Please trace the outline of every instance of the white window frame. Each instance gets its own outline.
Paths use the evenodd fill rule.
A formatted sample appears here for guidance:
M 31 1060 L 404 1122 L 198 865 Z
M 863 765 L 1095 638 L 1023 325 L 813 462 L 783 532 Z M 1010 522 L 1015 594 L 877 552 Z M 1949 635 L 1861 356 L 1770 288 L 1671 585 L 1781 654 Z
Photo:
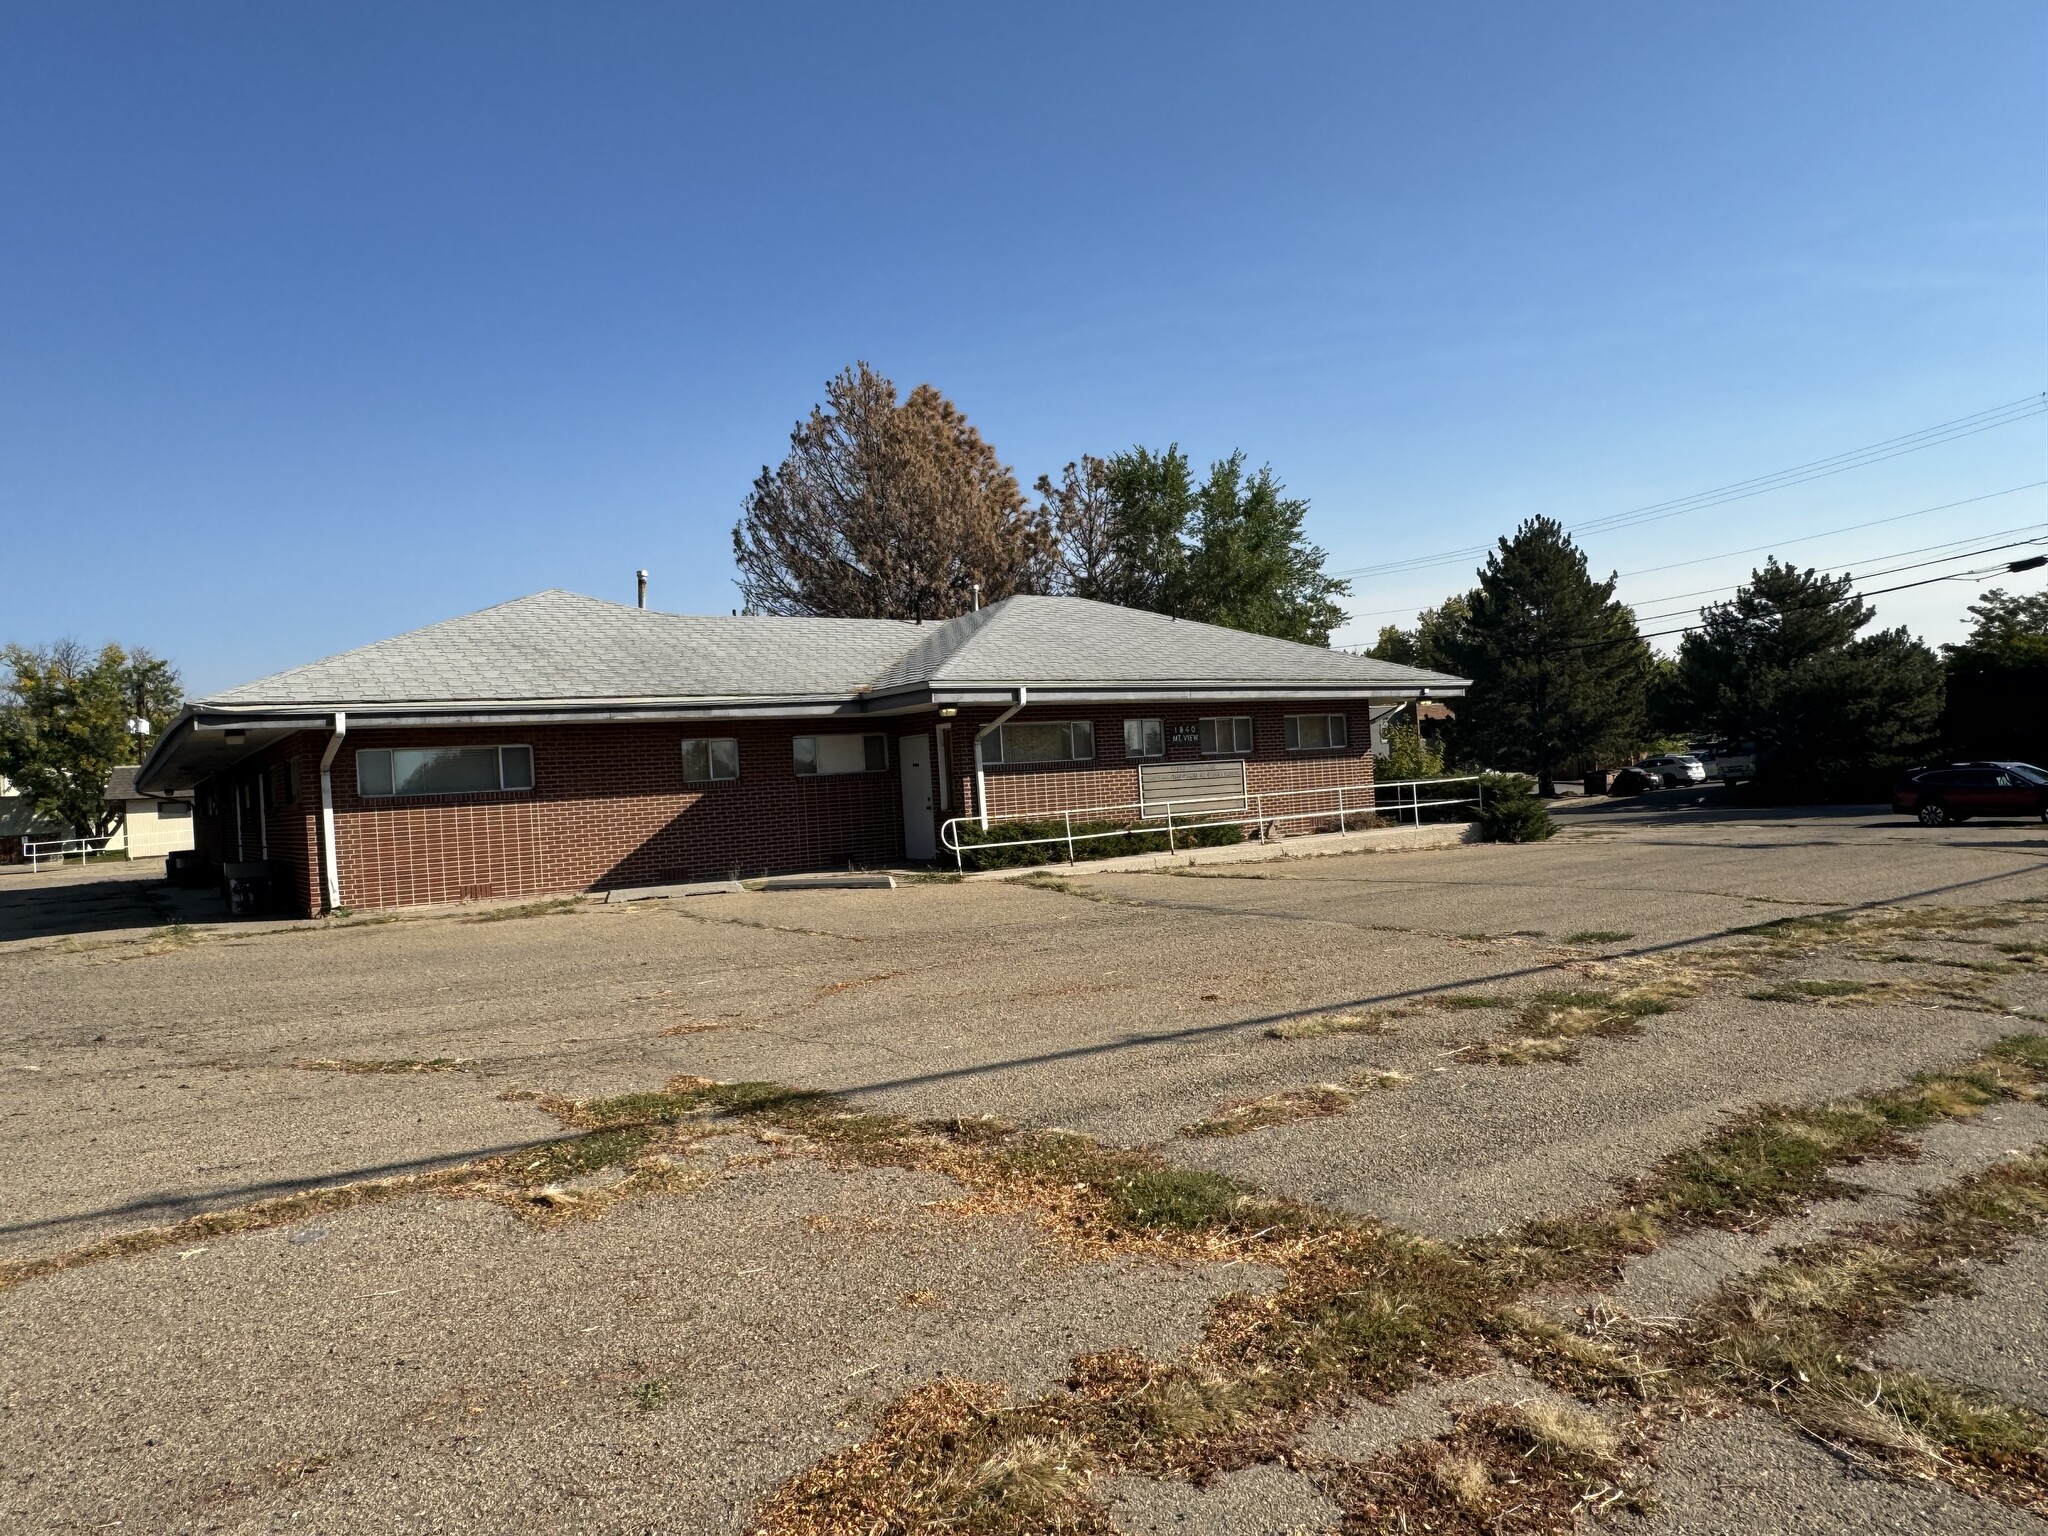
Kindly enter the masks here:
M 1202 740 L 1200 749 L 1203 756 L 1219 757 L 1248 755 L 1254 751 L 1254 739 L 1253 719 L 1249 716 L 1225 716 L 1221 717 L 1201 717 L 1198 722 L 1198 732 Z M 1230 731 L 1232 739 L 1229 746 L 1221 745 L 1221 737 L 1225 728 Z
M 804 778 L 841 776 L 866 773 L 885 773 L 890 765 L 887 734 L 883 733 L 820 733 L 794 737 L 792 741 L 792 765 L 795 775 Z M 862 745 L 862 766 L 825 768 L 820 765 L 817 744 L 821 741 L 859 741 Z M 806 742 L 811 743 L 811 764 L 806 768 L 801 745 Z
M 1347 716 L 1342 713 L 1287 715 L 1282 722 L 1286 750 L 1293 752 L 1322 752 L 1345 751 L 1349 749 Z M 1305 720 L 1323 720 L 1326 740 L 1322 745 L 1302 745 L 1300 741 L 1300 723 Z
M 1035 728 L 1060 727 L 1066 729 L 1069 755 L 1063 758 L 1035 758 L 1012 761 L 1007 739 L 1012 726 L 1007 723 L 983 739 L 982 762 L 984 766 L 1009 766 L 1027 769 L 1054 766 L 1064 763 L 1091 762 L 1095 760 L 1093 720 L 1088 719 L 1019 722 Z M 1077 750 L 1076 729 L 1086 734 L 1086 752 Z
M 536 781 L 533 750 L 528 744 L 456 743 L 432 747 L 406 748 L 359 749 L 355 754 L 356 789 L 359 797 L 365 799 L 440 798 L 476 794 L 531 793 Z M 490 789 L 422 790 L 399 790 L 398 759 L 401 754 L 441 752 L 447 751 L 492 751 L 495 755 L 498 784 Z M 365 787 L 365 759 L 383 760 L 383 777 L 389 788 L 376 791 Z M 507 783 L 507 753 L 525 755 L 525 784 Z
M 1166 733 L 1163 719 L 1156 717 L 1130 717 L 1123 721 L 1126 760 L 1146 761 L 1163 759 L 1166 755 Z M 1157 750 L 1145 750 L 1147 734 L 1157 736 Z M 1137 727 L 1138 750 L 1133 750 L 1133 727 Z
M 710 785 L 737 781 L 740 776 L 739 744 L 736 738 L 684 738 L 681 743 L 684 783 L 692 785 Z M 707 772 L 703 777 L 692 777 L 690 765 L 690 750 L 694 746 L 703 747 Z M 730 773 L 720 773 L 716 749 L 722 746 L 730 748 L 731 768 Z

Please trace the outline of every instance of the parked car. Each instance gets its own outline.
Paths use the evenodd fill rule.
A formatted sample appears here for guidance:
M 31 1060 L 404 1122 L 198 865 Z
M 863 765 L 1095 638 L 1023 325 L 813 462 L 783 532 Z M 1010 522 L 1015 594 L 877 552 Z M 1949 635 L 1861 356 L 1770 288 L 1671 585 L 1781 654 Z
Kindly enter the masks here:
M 1731 786 L 1752 780 L 1756 777 L 1758 751 L 1756 743 L 1751 741 L 1724 741 L 1711 743 L 1695 749 L 1692 755 L 1700 759 L 1706 768 L 1708 778 Z
M 1633 795 L 1664 787 L 1662 774 L 1656 770 L 1640 766 L 1629 766 L 1621 769 L 1612 774 L 1608 781 L 1607 794 L 1611 796 Z
M 1914 815 L 1924 826 L 1942 826 L 1980 817 L 2048 819 L 2048 772 L 2031 764 L 2012 762 L 1977 762 L 1911 770 L 1898 780 L 1893 795 L 1893 812 Z
M 1705 782 L 1708 776 L 1706 766 L 1698 757 L 1689 754 L 1667 754 L 1649 757 L 1635 766 L 1642 771 L 1656 775 L 1662 787 L 1673 788 Z

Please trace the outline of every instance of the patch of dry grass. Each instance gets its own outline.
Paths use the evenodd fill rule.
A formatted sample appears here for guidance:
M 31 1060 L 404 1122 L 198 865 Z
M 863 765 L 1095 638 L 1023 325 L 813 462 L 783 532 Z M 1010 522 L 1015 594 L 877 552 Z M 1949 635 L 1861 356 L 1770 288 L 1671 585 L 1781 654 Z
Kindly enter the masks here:
M 1407 1075 L 1390 1069 L 1372 1069 L 1352 1074 L 1343 1083 L 1325 1082 L 1226 1104 L 1213 1115 L 1183 1127 L 1179 1133 L 1186 1137 L 1223 1137 L 1239 1135 L 1270 1126 L 1308 1119 L 1336 1117 L 1350 1110 L 1364 1091 L 1395 1089 L 1409 1080 Z
M 1591 1287 L 1614 1281 L 1623 1262 L 1684 1231 L 1710 1226 L 1739 1227 L 1790 1214 L 1812 1199 L 1855 1192 L 1838 1178 L 1841 1170 L 1867 1158 L 1910 1155 L 1905 1135 L 1944 1120 L 1967 1119 L 1998 1099 L 2035 1100 L 2048 1080 L 2048 1036 L 2015 1034 L 1953 1071 L 1917 1075 L 1909 1084 L 1814 1106 L 1765 1106 L 1739 1116 L 1706 1141 L 1663 1158 L 1651 1171 L 1622 1188 L 1619 1202 L 1574 1215 L 1539 1220 L 1508 1236 L 1475 1239 L 1466 1250 L 1487 1263 L 1504 1267 L 1504 1280 L 1517 1286 L 1544 1280 Z
M 1973 1271 L 2002 1257 L 2016 1240 L 2048 1227 L 2048 1146 L 1923 1196 L 1911 1218 L 1865 1225 L 1833 1239 L 1792 1251 L 1766 1269 L 1730 1280 L 1694 1314 L 1673 1353 L 1735 1395 L 1782 1413 L 1818 1436 L 2032 1509 L 2048 1510 L 2048 1420 L 2017 1407 L 1909 1372 L 1887 1370 L 1867 1363 L 1868 1348 L 1886 1331 L 1937 1297 L 1974 1294 Z
M 291 1061 L 285 1064 L 293 1069 L 367 1075 L 440 1073 L 464 1070 L 477 1064 L 472 1059 L 447 1057 L 448 1058 L 369 1060 L 329 1058 Z
M 1384 1036 L 1395 1032 L 1397 1020 L 1411 1015 L 1412 1010 L 1398 1009 L 1376 1010 L 1334 1010 L 1285 1021 L 1266 1029 L 1267 1038 L 1286 1040 L 1301 1040 L 1352 1034 L 1372 1036 Z
M 462 921 L 470 923 L 489 923 L 549 916 L 582 910 L 586 905 L 585 898 L 574 896 L 538 900 L 518 905 L 495 908 L 466 917 Z
M 1587 1036 L 1616 1037 L 1640 1034 L 1642 1018 L 1671 1011 L 1680 1000 L 1696 995 L 1701 987 L 1691 976 L 1675 971 L 1625 988 L 1548 989 L 1520 997 L 1515 1030 L 1461 1047 L 1456 1057 L 1467 1062 L 1514 1065 L 1575 1059 L 1574 1042 Z

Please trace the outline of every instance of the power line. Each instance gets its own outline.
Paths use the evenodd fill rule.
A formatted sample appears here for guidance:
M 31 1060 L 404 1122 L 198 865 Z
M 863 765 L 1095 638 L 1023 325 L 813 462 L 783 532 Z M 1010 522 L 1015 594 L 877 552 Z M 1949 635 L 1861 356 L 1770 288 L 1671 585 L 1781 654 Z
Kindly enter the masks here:
M 1680 561 L 1619 574 L 1622 579 L 1784 547 L 1948 510 L 2048 485 L 2048 480 L 2039 480 L 1999 491 L 1914 511 L 1748 548 Z
M 1852 590 L 1847 594 L 1859 600 L 1872 596 L 1882 595 L 1947 581 L 1987 578 L 2039 568 L 2048 562 L 2048 557 L 2035 557 L 1967 571 L 1929 577 L 1891 587 L 1868 591 Z M 1664 631 L 1615 637 L 1607 639 L 1547 648 L 1542 654 L 1552 654 L 1692 633 L 1707 627 L 1702 623 Z M 1820 607 L 1826 604 L 1801 604 L 1798 608 Z M 1798 609 L 1780 609 L 1780 613 Z
M 1930 553 L 1937 550 L 1952 550 L 1959 544 L 1974 544 L 1986 537 L 1998 538 L 2008 534 L 2025 533 L 2048 527 L 2048 523 L 2037 523 L 1979 534 L 1967 539 L 1959 539 L 1917 548 L 1866 557 L 1862 560 L 1830 562 L 1852 570 L 1871 563 L 1899 559 L 1909 555 Z M 1629 601 L 1626 606 L 1637 609 L 1654 606 L 1685 597 L 1710 595 L 1717 592 L 1730 591 L 1746 582 L 1737 582 L 1652 598 Z M 2012 546 L 1996 545 L 1983 550 L 1974 550 L 1947 555 L 1943 559 L 1963 559 L 1973 554 Z M 1866 577 L 1889 575 L 1891 570 L 1864 571 Z M 1925 564 L 1942 563 L 1938 560 L 1928 560 Z
M 1697 511 L 1842 473 L 2048 413 L 2048 391 L 1842 453 L 1715 488 L 1566 526 L 1569 533 L 1601 532 Z M 1332 572 L 1339 576 L 1369 576 L 1400 573 L 1463 561 L 1487 553 L 1490 546 L 1484 545 Z
M 1819 533 L 1620 574 L 1619 579 L 1759 552 L 1773 551 L 1792 545 L 1972 504 L 2048 484 L 2047 479 L 1975 497 Z M 1839 562 L 1850 567 L 1870 561 L 1881 561 L 1971 543 L 1982 538 L 2029 531 L 2045 524 L 2029 524 L 1975 534 L 1965 538 Z M 1628 604 L 1633 607 L 1649 606 L 1690 596 L 1734 589 L 1732 583 L 1714 587 L 1638 600 Z M 1388 609 L 1349 614 L 1347 622 L 1420 611 L 1412 604 Z

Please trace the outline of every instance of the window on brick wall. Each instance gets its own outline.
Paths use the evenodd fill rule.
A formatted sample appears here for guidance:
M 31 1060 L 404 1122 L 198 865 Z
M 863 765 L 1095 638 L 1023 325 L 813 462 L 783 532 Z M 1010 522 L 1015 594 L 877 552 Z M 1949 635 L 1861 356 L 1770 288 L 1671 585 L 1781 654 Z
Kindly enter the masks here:
M 534 783 L 532 748 L 522 746 L 464 746 L 409 749 L 367 749 L 356 752 L 357 793 L 367 798 L 530 790 Z
M 1125 719 L 1124 724 L 1125 754 L 1127 758 L 1159 758 L 1165 756 L 1165 739 L 1162 719 Z
M 1284 716 L 1284 738 L 1287 751 L 1312 751 L 1341 749 L 1347 746 L 1347 718 L 1341 714 Z
M 879 734 L 840 734 L 796 737 L 793 743 L 794 770 L 800 777 L 886 771 L 889 765 L 886 735 Z
M 730 738 L 709 738 L 705 739 L 685 739 L 681 746 L 685 782 L 691 783 L 710 783 L 737 779 L 739 775 L 739 753 L 737 740 Z
M 1092 721 L 1013 722 L 1004 725 L 982 740 L 982 763 L 1012 765 L 1093 760 L 1094 754 Z
M 1206 717 L 1199 720 L 1200 751 L 1207 755 L 1220 755 L 1251 752 L 1253 748 L 1251 717 Z

